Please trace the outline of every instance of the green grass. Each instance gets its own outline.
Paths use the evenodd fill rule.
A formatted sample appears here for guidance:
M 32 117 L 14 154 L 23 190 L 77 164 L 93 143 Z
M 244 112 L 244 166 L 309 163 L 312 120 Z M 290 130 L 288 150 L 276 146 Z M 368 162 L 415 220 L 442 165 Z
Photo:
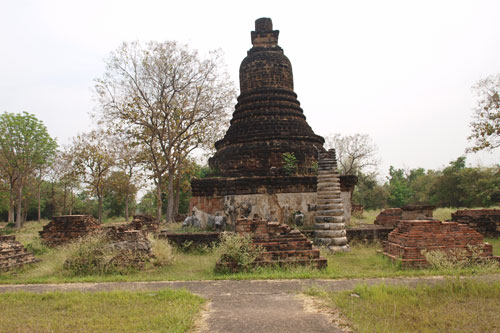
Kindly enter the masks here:
M 457 269 L 403 269 L 375 251 L 381 248 L 377 245 L 364 245 L 360 244 L 352 246 L 351 252 L 334 254 L 322 253 L 328 260 L 328 266 L 324 271 L 306 267 L 274 268 L 263 268 L 250 272 L 231 274 L 215 274 L 213 270 L 217 259 L 216 254 L 212 252 L 204 253 L 186 253 L 176 250 L 174 263 L 168 266 L 160 267 L 152 267 L 139 271 L 132 271 L 126 274 L 95 275 L 85 276 L 69 276 L 63 271 L 64 253 L 59 249 L 51 249 L 40 257 L 44 261 L 26 267 L 16 271 L 0 274 L 0 283 L 8 284 L 31 283 L 93 282 L 108 281 L 144 281 L 242 279 L 290 279 L 323 278 L 334 279 L 349 278 L 390 277 L 407 277 L 441 275 L 475 275 L 489 273 L 500 273 L 500 269 L 479 267 L 472 267 Z M 487 239 L 493 246 L 496 255 L 500 255 L 500 239 Z
M 500 282 L 488 283 L 479 281 L 454 279 L 432 286 L 422 284 L 414 288 L 403 286 L 390 286 L 382 285 L 369 287 L 365 286 L 357 286 L 354 291 L 344 292 L 327 292 L 309 291 L 310 295 L 319 296 L 327 306 L 339 309 L 345 317 L 350 327 L 359 332 L 497 332 L 500 328 Z
M 90 292 L 55 292 L 40 294 L 35 294 L 23 292 L 0 294 L 0 307 L 2 314 L 0 318 L 1 331 L 6 332 L 185 332 L 191 329 L 205 301 L 201 297 L 193 295 L 184 290 L 162 290 L 153 292 L 141 292 L 119 291 L 88 293 Z

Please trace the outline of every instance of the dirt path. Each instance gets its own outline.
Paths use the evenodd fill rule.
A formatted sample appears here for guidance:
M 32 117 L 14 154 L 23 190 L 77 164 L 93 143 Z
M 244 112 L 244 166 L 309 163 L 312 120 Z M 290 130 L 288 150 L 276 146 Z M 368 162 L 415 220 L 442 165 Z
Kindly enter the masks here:
M 21 291 L 40 293 L 52 291 L 72 291 L 76 290 L 89 292 L 117 290 L 157 290 L 166 288 L 177 289 L 183 288 L 208 299 L 210 302 L 199 328 L 200 332 L 301 332 L 342 332 L 325 313 L 311 310 L 306 298 L 298 296 L 304 291 L 312 287 L 332 291 L 352 290 L 358 284 L 374 285 L 379 284 L 402 285 L 415 285 L 419 283 L 438 283 L 444 281 L 445 277 L 422 277 L 418 278 L 385 278 L 334 280 L 249 280 L 235 281 L 231 280 L 211 281 L 177 281 L 155 282 L 119 282 L 85 283 L 18 285 L 0 285 L 0 293 Z M 489 275 L 474 278 L 491 281 L 500 281 L 500 275 Z

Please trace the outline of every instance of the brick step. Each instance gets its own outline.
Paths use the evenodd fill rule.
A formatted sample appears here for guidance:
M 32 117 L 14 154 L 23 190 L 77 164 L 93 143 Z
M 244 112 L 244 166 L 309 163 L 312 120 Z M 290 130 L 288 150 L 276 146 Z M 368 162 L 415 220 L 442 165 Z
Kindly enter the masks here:
M 320 250 L 290 250 L 288 251 L 273 251 L 263 252 L 260 257 L 262 261 L 271 260 L 281 260 L 295 258 L 301 258 L 312 259 L 320 257 Z

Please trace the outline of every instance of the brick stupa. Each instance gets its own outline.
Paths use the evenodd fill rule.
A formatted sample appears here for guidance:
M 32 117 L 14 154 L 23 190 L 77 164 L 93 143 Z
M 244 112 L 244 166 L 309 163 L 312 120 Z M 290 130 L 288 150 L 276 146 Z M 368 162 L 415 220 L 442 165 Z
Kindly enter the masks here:
M 195 179 L 191 182 L 193 195 L 189 209 L 195 208 L 211 215 L 220 214 L 228 217 L 233 226 L 239 216 L 251 217 L 256 214 L 265 218 L 282 221 L 291 214 L 298 211 L 306 213 L 308 204 L 314 204 L 316 188 L 316 178 L 315 173 L 318 153 L 323 151 L 324 138 L 316 135 L 308 124 L 294 90 L 293 76 L 291 63 L 278 44 L 279 31 L 274 29 L 270 18 L 261 18 L 255 21 L 255 31 L 251 31 L 251 41 L 253 46 L 247 53 L 241 64 L 239 74 L 241 92 L 228 130 L 223 138 L 215 143 L 216 153 L 209 161 L 210 168 L 215 173 L 213 178 Z M 283 153 L 293 153 L 297 160 L 297 172 L 291 175 L 285 171 Z M 353 188 L 355 180 L 346 176 L 343 182 L 345 187 Z M 276 194 L 303 194 L 300 199 L 290 195 L 285 198 L 277 198 Z M 306 214 L 306 218 L 312 225 L 313 217 Z

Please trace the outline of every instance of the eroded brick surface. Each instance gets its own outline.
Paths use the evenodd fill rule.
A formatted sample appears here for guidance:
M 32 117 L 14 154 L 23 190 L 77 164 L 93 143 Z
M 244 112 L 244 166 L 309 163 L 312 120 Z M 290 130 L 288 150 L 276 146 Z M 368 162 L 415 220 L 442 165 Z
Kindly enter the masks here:
M 39 232 L 42 242 L 46 245 L 51 247 L 61 245 L 97 232 L 101 229 L 101 225 L 98 220 L 89 215 L 66 215 L 60 216 L 53 217 L 53 220 L 43 227 L 43 230 Z
M 324 268 L 327 264 L 327 260 L 321 257 L 318 249 L 313 248 L 312 242 L 305 237 L 299 230 L 290 228 L 289 226 L 278 222 L 269 222 L 259 218 L 247 219 L 242 218 L 237 220 L 236 227 L 236 233 L 251 235 L 254 244 L 261 246 L 265 249 L 264 253 L 255 261 L 255 266 L 284 265 L 309 265 L 319 268 Z M 217 262 L 218 268 L 224 267 L 230 270 L 237 271 L 238 267 L 237 263 L 231 262 Z
M 7 271 L 24 265 L 30 263 L 36 262 L 37 260 L 32 253 L 28 253 L 24 247 L 20 242 L 15 240 L 15 235 L 0 235 L 0 271 Z
M 479 209 L 475 210 L 467 209 L 462 210 L 458 210 L 454 213 L 452 213 L 452 220 L 459 223 L 466 224 L 483 235 L 490 237 L 500 237 L 500 210 L 496 209 Z
M 395 230 L 389 233 L 388 240 L 383 243 L 383 254 L 394 260 L 401 262 L 404 267 L 422 267 L 428 264 L 422 251 L 441 251 L 452 253 L 451 251 L 456 249 L 465 250 L 470 255 L 470 246 L 478 247 L 482 248 L 482 256 L 487 257 L 492 257 L 492 245 L 483 242 L 483 235 L 465 225 L 454 222 L 443 222 L 435 220 L 401 220 Z

